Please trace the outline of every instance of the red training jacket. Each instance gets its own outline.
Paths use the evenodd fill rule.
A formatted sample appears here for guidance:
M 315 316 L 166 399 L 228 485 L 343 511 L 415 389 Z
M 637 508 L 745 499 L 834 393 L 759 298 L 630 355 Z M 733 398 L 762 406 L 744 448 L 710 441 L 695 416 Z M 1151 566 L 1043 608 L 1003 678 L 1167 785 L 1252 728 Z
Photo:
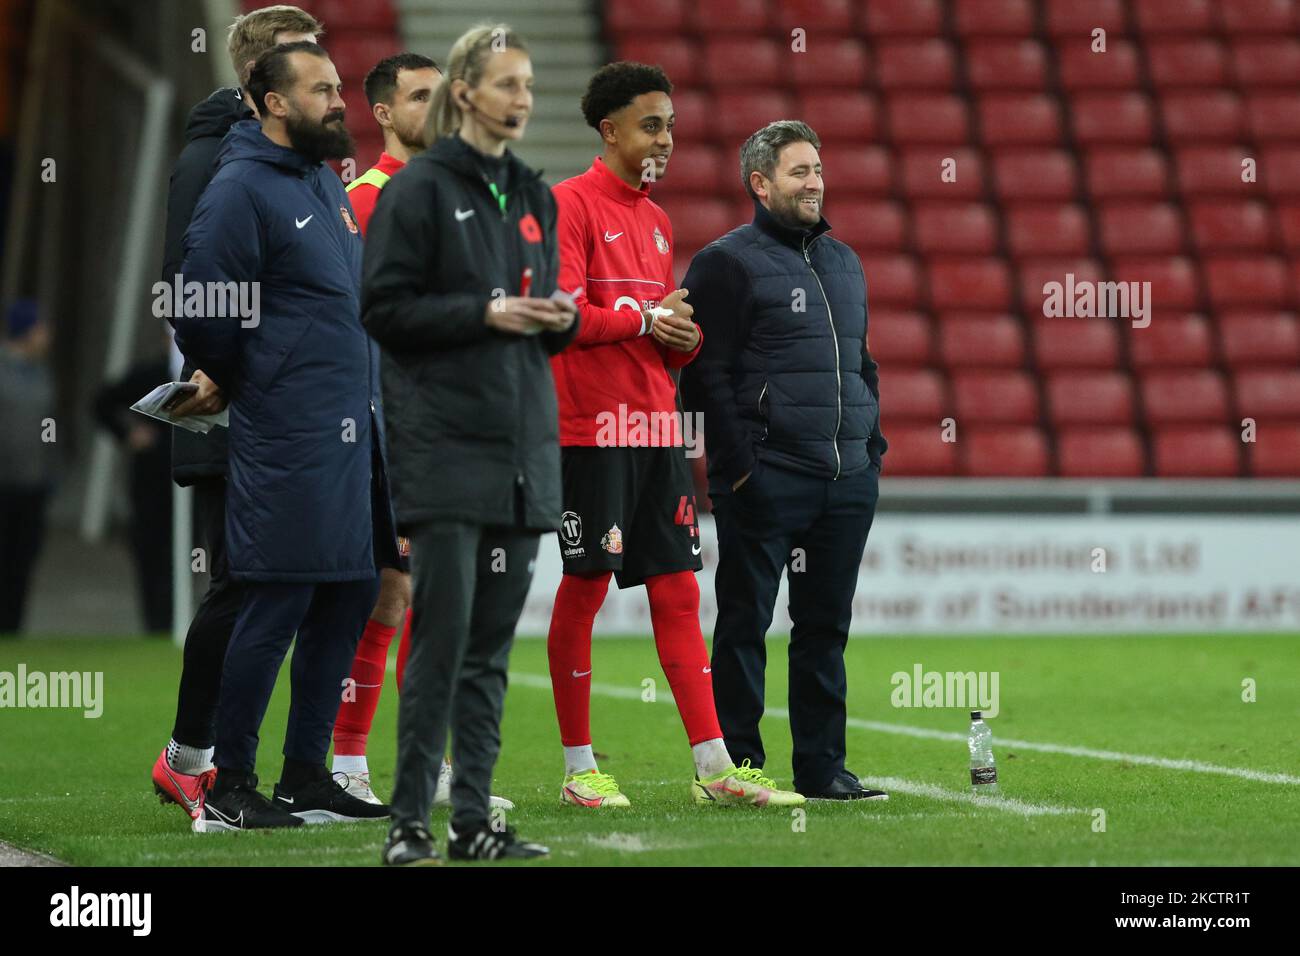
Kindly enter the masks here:
M 395 158 L 383 151 L 377 163 L 349 185 L 348 194 L 356 221 L 364 238 L 367 231 L 368 223 L 376 204 L 382 187 L 375 184 L 362 181 L 368 173 L 376 171 L 390 177 L 405 166 L 405 162 Z

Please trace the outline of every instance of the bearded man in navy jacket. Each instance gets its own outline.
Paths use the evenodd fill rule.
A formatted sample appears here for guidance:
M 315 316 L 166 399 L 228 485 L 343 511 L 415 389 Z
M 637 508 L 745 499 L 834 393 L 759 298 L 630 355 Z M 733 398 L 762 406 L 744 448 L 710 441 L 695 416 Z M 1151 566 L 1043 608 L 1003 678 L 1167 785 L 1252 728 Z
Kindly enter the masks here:
M 388 810 L 351 797 L 325 767 L 325 755 L 358 639 L 377 594 L 375 547 L 396 545 L 374 540 L 371 509 L 387 507 L 379 418 L 377 355 L 359 319 L 362 240 L 341 181 L 322 161 L 351 155 L 337 72 L 321 46 L 305 41 L 278 46 L 258 59 L 247 86 L 263 120 L 235 123 L 221 147 L 216 175 L 201 197 L 185 239 L 184 280 L 208 290 L 205 314 L 176 317 L 177 343 L 188 360 L 214 381 L 230 404 L 230 460 L 226 527 L 229 575 L 247 588 L 223 667 L 214 761 L 219 772 L 193 828 L 197 831 L 258 828 L 387 816 Z M 259 729 L 282 661 L 296 632 L 291 705 L 284 747 L 284 769 L 272 801 L 259 793 L 254 772 Z M 239 292 L 238 309 L 212 292 L 219 288 Z

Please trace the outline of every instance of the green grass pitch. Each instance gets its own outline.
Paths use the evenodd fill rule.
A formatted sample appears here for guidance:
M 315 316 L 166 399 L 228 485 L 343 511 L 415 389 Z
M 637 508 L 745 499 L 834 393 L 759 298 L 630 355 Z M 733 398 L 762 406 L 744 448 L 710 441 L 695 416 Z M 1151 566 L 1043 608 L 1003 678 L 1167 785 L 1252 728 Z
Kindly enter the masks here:
M 629 811 L 590 812 L 558 803 L 562 767 L 543 640 L 521 639 L 515 646 L 495 790 L 518 803 L 508 819 L 523 835 L 549 844 L 552 857 L 536 865 L 1300 865 L 1300 646 L 1294 635 L 1089 638 L 872 638 L 849 642 L 849 768 L 892 792 L 889 802 L 808 805 L 806 815 L 774 810 L 697 808 L 689 800 L 691 756 L 650 639 L 597 639 L 592 714 L 595 747 L 634 804 Z M 98 720 L 68 710 L 0 709 L 0 839 L 80 865 L 373 865 L 378 863 L 383 824 L 310 827 L 296 832 L 194 835 L 177 807 L 159 805 L 148 780 L 153 761 L 171 729 L 181 655 L 157 640 L 46 640 L 0 643 L 0 671 L 103 671 L 105 707 Z M 928 671 L 997 671 L 1001 712 L 991 721 L 1002 796 L 993 801 L 969 796 L 965 710 L 892 707 L 890 676 L 920 663 Z M 769 641 L 767 771 L 788 787 L 790 749 L 785 707 L 785 640 Z M 380 796 L 391 790 L 397 699 L 391 672 L 370 741 L 370 763 Z M 258 771 L 266 794 L 277 777 L 288 694 L 286 668 L 264 725 Z M 446 811 L 435 811 L 433 833 L 443 843 Z M 1242 701 L 1245 679 L 1253 679 L 1257 700 Z M 655 702 L 643 701 L 646 678 L 654 681 Z

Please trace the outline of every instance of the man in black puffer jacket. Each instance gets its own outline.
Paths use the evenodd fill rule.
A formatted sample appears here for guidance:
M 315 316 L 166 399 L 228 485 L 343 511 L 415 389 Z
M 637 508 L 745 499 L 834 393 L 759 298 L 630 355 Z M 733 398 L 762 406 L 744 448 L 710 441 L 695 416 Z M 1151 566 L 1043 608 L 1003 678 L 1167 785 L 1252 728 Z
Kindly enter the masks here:
M 765 636 L 771 620 L 783 566 L 789 566 L 789 609 L 793 623 L 789 653 L 789 700 L 795 789 L 810 798 L 857 799 L 886 795 L 864 788 L 845 767 L 846 676 L 843 660 L 859 566 L 874 515 L 884 440 L 880 432 L 877 366 L 866 350 L 866 287 L 860 261 L 850 248 L 831 237 L 821 211 L 823 188 L 817 135 L 802 122 L 778 121 L 753 134 L 741 149 L 741 176 L 756 208 L 754 221 L 711 243 L 694 258 L 684 282 L 704 332 L 702 352 L 682 373 L 685 408 L 703 415 L 710 488 L 720 546 L 715 586 L 718 611 L 711 662 L 718 715 L 732 760 L 763 767 L 765 756 L 758 725 L 764 709 Z

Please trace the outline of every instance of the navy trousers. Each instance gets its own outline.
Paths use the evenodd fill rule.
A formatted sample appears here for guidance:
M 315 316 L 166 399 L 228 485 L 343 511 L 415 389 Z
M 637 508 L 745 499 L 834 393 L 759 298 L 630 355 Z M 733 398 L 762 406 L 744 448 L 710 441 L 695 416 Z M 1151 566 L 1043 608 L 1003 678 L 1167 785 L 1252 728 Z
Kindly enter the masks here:
M 792 628 L 789 650 L 789 704 L 795 788 L 804 791 L 822 790 L 844 768 L 847 685 L 843 654 L 850 625 L 858 571 L 877 503 L 879 471 L 873 466 L 853 477 L 830 480 L 799 474 L 760 461 L 744 484 L 735 492 L 712 497 L 720 551 L 715 586 L 718 610 L 711 661 L 716 708 L 728 751 L 737 764 L 748 758 L 754 766 L 764 767 L 765 754 L 758 724 L 764 712 L 766 650 L 765 636 L 771 622 L 783 568 L 788 568 L 789 604 Z
M 283 752 L 286 757 L 323 766 L 343 693 L 343 683 L 350 672 L 357 644 L 378 595 L 379 577 L 360 581 L 308 584 L 248 582 L 241 585 L 244 596 L 227 651 L 222 672 L 214 760 L 217 768 L 247 772 L 254 771 L 260 728 L 283 660 L 296 633 L 297 640 L 291 665 L 291 702 Z

